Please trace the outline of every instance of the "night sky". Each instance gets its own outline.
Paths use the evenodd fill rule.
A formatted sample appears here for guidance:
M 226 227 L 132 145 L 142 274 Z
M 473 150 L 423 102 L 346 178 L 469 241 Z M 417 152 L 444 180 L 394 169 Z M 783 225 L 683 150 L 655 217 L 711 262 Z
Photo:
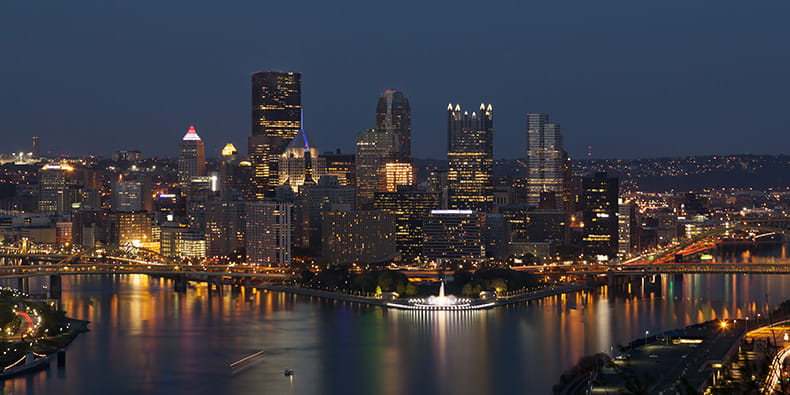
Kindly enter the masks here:
M 195 124 L 212 158 L 230 140 L 244 153 L 250 130 L 250 73 L 260 70 L 301 71 L 306 130 L 321 151 L 339 148 L 352 152 L 355 133 L 374 126 L 377 95 L 387 88 L 402 90 L 410 100 L 413 114 L 413 152 L 416 157 L 446 157 L 446 108 L 448 101 L 476 110 L 481 100 L 494 105 L 496 158 L 516 158 L 525 156 L 525 112 L 549 112 L 551 120 L 561 124 L 566 147 L 572 158 L 585 158 L 590 144 L 593 157 L 626 158 L 721 153 L 786 153 L 790 144 L 787 116 L 790 105 L 790 1 L 616 1 L 566 0 L 489 2 L 483 1 L 212 1 L 4 0 L 0 2 L 0 152 L 28 150 L 31 135 L 41 136 L 42 151 L 75 154 L 96 153 L 106 155 L 117 149 L 139 149 L 147 156 L 175 156 L 179 141 L 190 124 Z

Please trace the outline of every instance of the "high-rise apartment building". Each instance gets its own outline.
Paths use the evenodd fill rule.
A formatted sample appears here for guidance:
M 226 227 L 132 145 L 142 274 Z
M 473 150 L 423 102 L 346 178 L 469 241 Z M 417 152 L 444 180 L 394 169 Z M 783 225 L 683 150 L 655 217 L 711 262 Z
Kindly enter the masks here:
M 387 90 L 379 97 L 376 112 L 376 126 L 378 130 L 391 133 L 395 136 L 398 148 L 397 159 L 399 162 L 410 163 L 411 159 L 411 115 L 409 102 L 402 92 L 395 90 Z
M 451 103 L 448 107 L 448 189 L 449 209 L 468 209 L 486 212 L 491 212 L 493 208 L 493 110 L 491 105 L 480 104 L 480 113 L 462 111 L 459 104 L 454 107 Z
M 581 202 L 583 209 L 583 221 L 584 225 L 583 240 L 583 252 L 585 256 L 598 261 L 604 261 L 616 258 L 618 251 L 618 206 L 619 183 L 617 178 L 607 176 L 604 171 L 582 179 L 582 195 Z
M 292 230 L 292 204 L 273 201 L 246 202 L 246 231 L 245 235 L 247 262 L 264 266 L 289 266 L 291 262 Z
M 186 187 L 193 178 L 206 175 L 205 145 L 195 130 L 194 126 L 190 126 L 187 132 L 182 139 L 180 146 L 178 164 L 178 176 L 179 182 L 182 187 Z
M 394 134 L 381 130 L 371 129 L 356 135 L 356 202 L 358 209 L 373 209 L 373 200 L 375 192 L 384 190 L 383 175 L 385 164 L 396 160 L 398 153 L 398 143 Z
M 527 181 L 527 203 L 537 206 L 542 192 L 553 192 L 557 203 L 555 208 L 568 211 L 570 202 L 570 165 L 567 153 L 563 150 L 563 141 L 560 131 L 560 124 L 550 124 L 548 114 L 527 114 L 527 162 L 528 166 Z
M 252 135 L 248 141 L 248 154 L 253 167 L 253 183 L 255 191 L 255 197 L 260 200 L 268 196 L 273 196 L 274 191 L 279 184 L 279 174 L 278 169 L 280 156 L 284 151 L 288 143 L 292 141 L 301 128 L 301 74 L 292 72 L 257 72 L 252 75 Z

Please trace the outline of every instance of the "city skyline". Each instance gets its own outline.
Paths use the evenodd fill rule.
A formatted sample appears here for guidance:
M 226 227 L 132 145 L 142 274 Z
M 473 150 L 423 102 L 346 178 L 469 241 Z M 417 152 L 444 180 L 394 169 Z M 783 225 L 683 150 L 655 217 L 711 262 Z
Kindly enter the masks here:
M 7 92 L 0 101 L 5 121 L 2 129 L 9 151 L 28 150 L 30 136 L 40 136 L 42 152 L 101 153 L 138 148 L 147 156 L 173 156 L 172 152 L 150 141 L 160 136 L 175 136 L 192 123 L 202 131 L 211 158 L 229 141 L 242 148 L 248 134 L 248 75 L 257 70 L 289 70 L 303 73 L 305 116 L 317 145 L 327 150 L 352 151 L 354 134 L 374 126 L 375 100 L 385 88 L 403 91 L 411 101 L 413 158 L 442 158 L 444 147 L 433 143 L 444 134 L 442 109 L 447 102 L 471 102 L 483 96 L 498 109 L 498 138 L 494 158 L 522 158 L 522 150 L 511 147 L 525 141 L 524 113 L 545 112 L 562 121 L 570 158 L 586 157 L 589 145 L 595 158 L 682 156 L 693 153 L 780 153 L 790 142 L 781 114 L 788 102 L 783 93 L 790 85 L 786 70 L 790 55 L 777 51 L 788 28 L 780 19 L 789 5 L 773 1 L 755 9 L 733 8 L 734 2 L 712 7 L 662 3 L 658 5 L 612 4 L 572 7 L 543 3 L 487 6 L 485 15 L 499 24 L 474 24 L 476 6 L 463 2 L 449 8 L 443 5 L 351 6 L 348 14 L 322 19 L 331 10 L 325 5 L 305 6 L 300 19 L 310 26 L 296 30 L 269 16 L 261 25 L 262 7 L 251 3 L 228 7 L 197 3 L 185 8 L 175 4 L 163 5 L 153 12 L 144 6 L 91 7 L 84 5 L 57 5 L 41 10 L 34 4 L 3 4 L 0 14 L 13 16 L 0 29 L 10 40 L 4 53 L 11 61 L 1 65 Z M 387 23 L 407 26 L 402 35 L 358 34 Z M 489 54 L 464 63 L 456 61 L 461 48 L 484 47 Z M 39 116 L 36 96 L 46 90 L 49 117 Z M 629 139 L 649 137 L 652 144 L 635 148 Z M 281 41 L 258 40 L 279 30 Z M 403 49 L 399 56 L 382 56 L 394 46 Z M 749 34 L 742 34 L 731 26 L 749 26 Z M 147 24 L 145 32 L 135 28 L 141 17 Z M 531 12 L 539 12 L 542 18 L 525 20 Z M 750 139 L 739 138 L 742 130 L 750 130 Z M 471 78 L 482 73 L 497 76 L 493 78 Z M 271 15 L 287 11 L 276 6 Z M 184 24 L 191 25 L 190 34 L 184 34 Z M 120 74 L 123 88 L 114 87 Z M 105 139 L 109 131 L 118 138 Z

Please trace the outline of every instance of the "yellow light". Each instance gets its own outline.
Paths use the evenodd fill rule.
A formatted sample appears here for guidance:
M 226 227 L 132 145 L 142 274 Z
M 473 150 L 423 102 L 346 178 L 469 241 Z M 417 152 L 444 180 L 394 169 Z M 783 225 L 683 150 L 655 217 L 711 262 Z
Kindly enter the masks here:
M 720 324 L 721 328 L 723 329 L 727 327 L 728 325 L 726 321 L 721 321 Z

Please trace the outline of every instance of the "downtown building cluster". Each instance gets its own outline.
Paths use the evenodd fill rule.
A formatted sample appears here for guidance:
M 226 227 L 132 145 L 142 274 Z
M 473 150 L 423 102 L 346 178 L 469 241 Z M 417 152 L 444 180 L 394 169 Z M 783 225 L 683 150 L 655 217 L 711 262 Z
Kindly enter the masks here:
M 590 260 L 610 260 L 628 254 L 620 236 L 631 232 L 622 217 L 637 211 L 620 204 L 618 180 L 601 174 L 572 178 L 569 158 L 564 149 L 559 125 L 550 123 L 547 114 L 526 114 L 526 184 L 521 186 L 494 176 L 494 107 L 486 102 L 470 112 L 457 103 L 447 105 L 447 166 L 418 170 L 411 156 L 411 107 L 403 91 L 385 90 L 375 106 L 375 127 L 356 134 L 354 154 L 320 150 L 309 138 L 303 115 L 301 74 L 292 72 L 256 72 L 251 77 L 251 132 L 247 142 L 247 155 L 240 154 L 233 142 L 226 143 L 218 160 L 207 160 L 204 140 L 191 125 L 179 143 L 177 163 L 144 160 L 139 151 L 116 151 L 111 162 L 90 166 L 74 161 L 34 161 L 39 180 L 33 192 L 38 204 L 32 211 L 19 206 L 10 207 L 4 238 L 91 248 L 105 244 L 130 244 L 155 251 L 167 257 L 253 263 L 265 266 L 288 266 L 296 263 L 355 264 L 359 265 L 449 263 L 478 265 L 485 262 L 528 259 L 536 263 L 557 260 L 562 249 L 577 249 L 579 257 Z M 15 226 L 20 222 L 37 226 Z

